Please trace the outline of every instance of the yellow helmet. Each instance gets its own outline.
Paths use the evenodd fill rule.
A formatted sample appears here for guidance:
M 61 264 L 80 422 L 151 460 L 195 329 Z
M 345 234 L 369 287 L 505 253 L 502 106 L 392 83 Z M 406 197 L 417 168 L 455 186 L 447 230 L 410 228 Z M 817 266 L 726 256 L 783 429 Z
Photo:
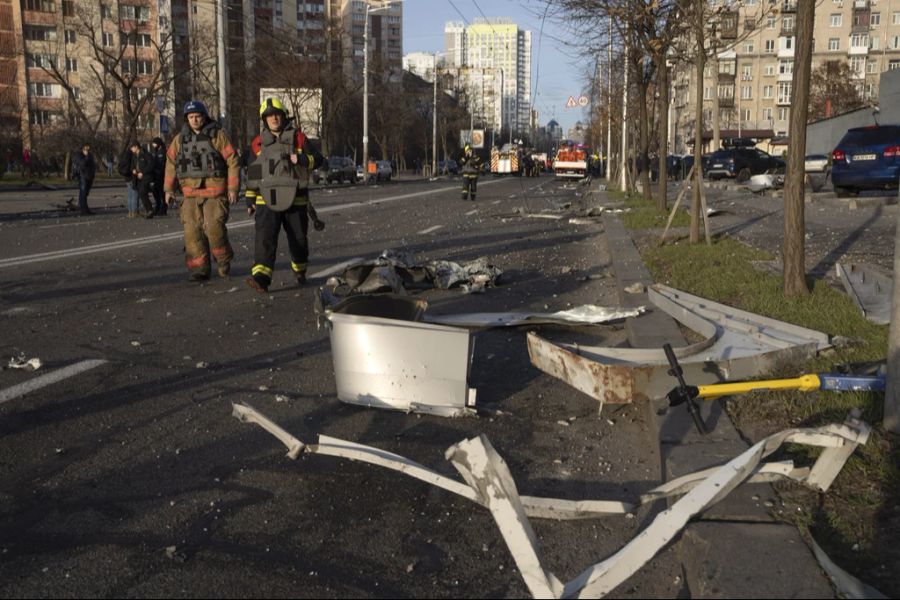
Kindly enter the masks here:
M 277 112 L 279 112 L 286 118 L 288 114 L 287 110 L 283 103 L 278 98 L 268 98 L 260 105 L 259 112 L 260 119 L 264 119 L 268 116 Z

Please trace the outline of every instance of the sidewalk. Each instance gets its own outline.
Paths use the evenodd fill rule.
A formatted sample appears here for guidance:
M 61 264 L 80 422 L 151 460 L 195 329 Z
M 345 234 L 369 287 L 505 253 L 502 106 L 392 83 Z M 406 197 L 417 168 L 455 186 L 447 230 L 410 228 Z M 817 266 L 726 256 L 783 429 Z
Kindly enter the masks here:
M 797 529 L 774 519 L 765 504 L 777 497 L 769 484 L 744 484 L 686 527 L 675 546 L 683 565 L 691 597 L 744 598 L 834 598 L 835 592 Z M 701 437 L 695 430 L 692 420 L 684 406 L 658 413 L 668 405 L 664 400 L 647 405 L 648 421 L 656 423 L 654 443 L 660 443 L 662 481 L 727 462 L 748 447 L 723 410 L 721 402 L 703 402 L 700 412 L 707 423 L 715 423 L 714 431 Z M 618 287 L 619 299 L 623 306 L 646 306 L 652 309 L 638 318 L 626 320 L 626 329 L 631 347 L 660 347 L 667 341 L 675 346 L 684 345 L 685 341 L 675 320 L 662 311 L 654 310 L 646 294 L 625 293 L 625 288 L 636 283 L 650 285 L 654 283 L 629 234 L 615 215 L 605 212 L 604 227 Z M 609 202 L 606 192 L 595 192 L 601 205 Z

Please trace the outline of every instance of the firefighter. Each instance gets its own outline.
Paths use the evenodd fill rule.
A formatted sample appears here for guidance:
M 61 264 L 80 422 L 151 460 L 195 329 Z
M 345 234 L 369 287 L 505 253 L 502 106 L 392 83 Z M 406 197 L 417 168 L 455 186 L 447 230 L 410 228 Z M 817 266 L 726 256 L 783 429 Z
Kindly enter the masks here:
M 203 282 L 209 280 L 211 268 L 211 254 L 216 259 L 218 275 L 224 278 L 228 276 L 234 253 L 229 241 L 226 224 L 229 216 L 230 205 L 236 203 L 240 184 L 237 156 L 226 134 L 215 121 L 211 120 L 204 104 L 196 99 L 185 103 L 183 112 L 185 123 L 168 148 L 164 184 L 166 204 L 171 205 L 175 199 L 176 190 L 179 186 L 184 198 L 180 212 L 184 228 L 186 265 L 190 273 L 190 281 Z
M 470 145 L 466 144 L 464 148 L 463 154 L 459 162 L 462 166 L 463 177 L 462 200 L 470 199 L 475 202 L 477 187 L 477 183 L 483 164 L 481 158 L 472 149 Z
M 255 241 L 254 262 L 250 276 L 246 280 L 247 284 L 258 293 L 267 292 L 272 280 L 279 234 L 283 227 L 287 237 L 291 259 L 291 268 L 298 286 L 305 284 L 309 252 L 307 234 L 310 217 L 318 231 L 325 227 L 317 218 L 309 200 L 309 182 L 311 172 L 323 165 L 324 158 L 289 116 L 284 104 L 278 98 L 267 98 L 259 107 L 259 115 L 262 122 L 261 133 L 252 141 L 250 161 L 248 165 L 246 198 L 248 214 L 255 215 Z

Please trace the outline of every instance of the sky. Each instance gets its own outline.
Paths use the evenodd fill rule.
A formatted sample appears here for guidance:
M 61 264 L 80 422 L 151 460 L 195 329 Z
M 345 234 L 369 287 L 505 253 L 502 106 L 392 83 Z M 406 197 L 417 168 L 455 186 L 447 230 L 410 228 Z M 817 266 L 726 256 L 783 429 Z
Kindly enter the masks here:
M 444 26 L 447 21 L 465 21 L 469 23 L 483 16 L 478 7 L 488 17 L 510 17 L 518 28 L 532 31 L 532 101 L 539 114 L 540 126 L 555 118 L 566 131 L 579 120 L 585 121 L 586 110 L 578 108 L 565 108 L 569 95 L 577 99 L 582 94 L 586 59 L 571 56 L 572 50 L 564 47 L 559 40 L 568 38 L 562 26 L 549 18 L 545 19 L 541 36 L 543 5 L 536 1 L 518 0 L 403 0 L 403 53 L 444 51 Z

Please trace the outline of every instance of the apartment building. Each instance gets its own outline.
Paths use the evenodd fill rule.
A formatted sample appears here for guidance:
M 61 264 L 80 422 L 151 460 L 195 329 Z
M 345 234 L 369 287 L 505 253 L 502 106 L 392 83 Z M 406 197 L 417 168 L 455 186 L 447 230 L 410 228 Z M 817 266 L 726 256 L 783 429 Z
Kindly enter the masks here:
M 796 0 L 744 0 L 729 5 L 734 9 L 724 13 L 716 27 L 721 50 L 707 65 L 703 83 L 704 132 L 712 131 L 713 110 L 719 110 L 720 128 L 728 135 L 752 135 L 758 137 L 776 138 L 787 135 L 793 93 L 792 82 L 796 27 Z M 854 81 L 863 97 L 877 102 L 879 74 L 887 70 L 900 68 L 900 0 L 820 0 L 816 6 L 812 65 L 813 69 L 827 61 L 839 60 L 848 63 Z M 692 64 L 677 65 L 673 78 L 672 129 L 671 143 L 675 152 L 684 152 L 693 140 L 697 82 Z
M 520 29 L 511 19 L 503 17 L 485 19 L 477 19 L 463 31 L 460 22 L 448 22 L 445 26 L 445 54 L 450 65 L 469 68 L 472 72 L 481 72 L 481 78 L 469 77 L 470 85 L 500 90 L 499 110 L 483 110 L 487 128 L 508 131 L 511 137 L 518 137 L 529 131 L 532 118 L 531 105 L 531 32 Z M 489 73 L 500 80 L 484 86 L 483 75 Z M 481 90 L 476 87 L 467 91 L 471 98 L 482 98 Z M 461 89 L 469 89 L 461 84 Z

